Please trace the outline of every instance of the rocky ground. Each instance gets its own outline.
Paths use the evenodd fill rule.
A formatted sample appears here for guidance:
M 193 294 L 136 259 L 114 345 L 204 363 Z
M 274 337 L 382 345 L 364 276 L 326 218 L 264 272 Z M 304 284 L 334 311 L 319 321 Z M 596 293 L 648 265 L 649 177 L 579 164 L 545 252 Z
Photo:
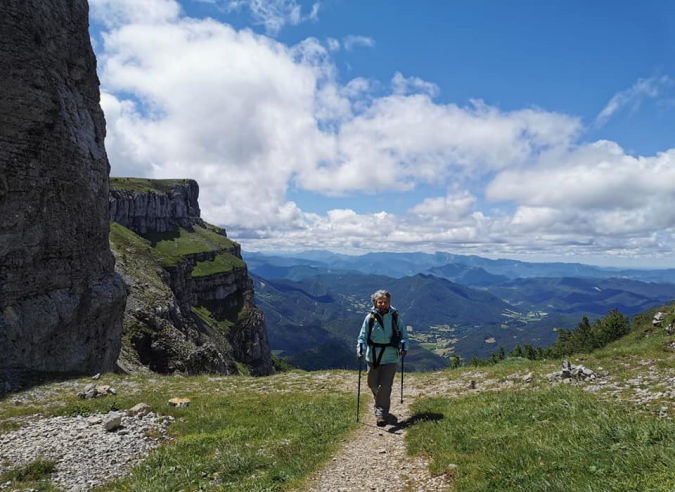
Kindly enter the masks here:
M 84 491 L 126 474 L 153 449 L 167 439 L 166 430 L 172 418 L 161 418 L 152 412 L 146 415 L 122 416 L 118 426 L 111 430 L 106 430 L 105 424 L 116 415 L 101 415 L 42 418 L 37 414 L 23 419 L 23 427 L 13 432 L 0 435 L 0 474 L 11 468 L 26 465 L 37 460 L 52 460 L 57 464 L 52 480 L 57 487 L 69 491 Z M 11 482 L 0 484 L 0 490 L 11 490 Z

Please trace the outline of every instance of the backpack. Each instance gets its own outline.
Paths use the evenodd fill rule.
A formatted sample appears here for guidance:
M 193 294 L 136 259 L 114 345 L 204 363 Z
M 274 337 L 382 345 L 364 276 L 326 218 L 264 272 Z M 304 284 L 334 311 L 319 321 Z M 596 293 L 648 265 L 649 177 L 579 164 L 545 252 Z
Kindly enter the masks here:
M 399 344 L 402 338 L 401 332 L 398 326 L 398 312 L 394 309 L 392 312 L 392 325 L 393 333 L 391 337 L 390 342 L 385 344 L 373 342 L 371 337 L 372 331 L 375 321 L 377 321 L 384 329 L 383 320 L 380 314 L 376 312 L 371 312 L 369 316 L 368 325 L 368 331 L 367 344 L 373 348 L 373 367 L 378 368 L 387 346 L 392 346 L 398 349 Z M 376 356 L 376 348 L 381 348 L 379 355 Z

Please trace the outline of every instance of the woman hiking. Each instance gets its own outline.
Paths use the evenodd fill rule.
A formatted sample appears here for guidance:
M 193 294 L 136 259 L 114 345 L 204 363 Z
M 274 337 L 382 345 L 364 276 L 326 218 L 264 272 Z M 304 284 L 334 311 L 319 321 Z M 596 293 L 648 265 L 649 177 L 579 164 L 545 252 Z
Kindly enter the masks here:
M 361 358 L 365 355 L 368 366 L 367 375 L 368 384 L 374 396 L 374 410 L 377 421 L 377 426 L 382 427 L 388 423 L 392 387 L 398 364 L 400 358 L 405 357 L 408 345 L 408 337 L 406 328 L 400 316 L 395 308 L 391 307 L 391 294 L 384 290 L 377 290 L 371 297 L 373 308 L 364 320 L 357 341 L 357 357 Z

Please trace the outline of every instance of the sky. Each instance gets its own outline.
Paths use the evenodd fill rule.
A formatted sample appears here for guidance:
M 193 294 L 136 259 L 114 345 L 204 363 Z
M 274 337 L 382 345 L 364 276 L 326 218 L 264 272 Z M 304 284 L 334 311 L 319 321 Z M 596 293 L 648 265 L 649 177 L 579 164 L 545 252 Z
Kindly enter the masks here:
M 675 1 L 483 0 L 90 0 L 90 30 L 101 82 L 101 104 L 107 120 L 106 147 L 113 176 L 197 179 L 203 219 L 219 226 L 246 251 L 295 251 L 322 249 L 351 254 L 384 251 L 444 252 L 533 261 L 564 261 L 632 267 L 675 267 Z

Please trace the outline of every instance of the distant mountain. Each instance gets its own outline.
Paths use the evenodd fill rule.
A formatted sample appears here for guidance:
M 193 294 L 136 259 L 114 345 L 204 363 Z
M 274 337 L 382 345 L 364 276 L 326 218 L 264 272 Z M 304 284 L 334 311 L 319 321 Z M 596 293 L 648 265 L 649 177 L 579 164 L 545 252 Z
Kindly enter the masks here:
M 300 282 L 286 280 L 272 281 L 253 276 L 257 304 L 265 313 L 268 335 L 273 352 L 290 359 L 292 364 L 307 370 L 313 370 L 333 368 L 357 368 L 355 356 L 356 340 L 364 318 L 371 306 L 370 294 L 393 279 L 357 274 L 349 276 L 335 276 L 329 275 Z M 417 343 L 413 341 L 406 363 L 408 370 L 432 370 L 447 367 L 448 361 L 426 350 Z
M 494 260 L 476 256 L 460 255 L 438 252 L 433 254 L 423 253 L 396 253 L 382 252 L 353 256 L 332 253 L 327 251 L 311 251 L 281 255 L 268 255 L 261 253 L 243 253 L 247 263 L 254 265 L 252 270 L 255 274 L 256 265 L 266 263 L 276 266 L 309 266 L 322 270 L 330 270 L 358 271 L 362 273 L 382 275 L 397 278 L 414 275 L 418 273 L 429 273 L 468 285 L 490 285 L 492 281 L 504 277 L 511 279 L 541 277 L 627 278 L 644 282 L 675 283 L 675 269 L 627 269 L 607 268 L 575 263 L 534 263 L 503 259 Z M 455 272 L 441 270 L 449 265 L 454 265 Z M 497 277 L 485 276 L 481 270 Z
M 431 268 L 426 272 L 436 276 L 441 277 L 468 286 L 487 286 L 497 284 L 504 281 L 509 280 L 509 277 L 502 275 L 495 275 L 488 272 L 482 268 L 470 266 L 454 263 Z
M 406 364 L 411 369 L 429 370 L 447 366 L 447 358 L 453 354 L 468 358 L 475 354 L 485 358 L 501 344 L 509 350 L 519 343 L 549 345 L 555 340 L 554 323 L 563 322 L 570 327 L 578 320 L 553 318 L 531 319 L 491 293 L 484 290 L 477 290 L 441 278 L 423 274 L 397 279 L 382 276 L 358 274 L 320 275 L 299 281 L 283 280 L 270 280 L 254 277 L 257 304 L 265 314 L 271 348 L 279 355 L 290 358 L 293 363 L 305 369 L 356 367 L 353 357 L 356 338 L 364 317 L 371 307 L 370 296 L 376 289 L 385 288 L 392 293 L 393 304 L 400 312 L 411 331 L 414 342 Z
M 675 285 L 639 282 L 634 280 L 618 278 L 601 279 L 566 278 L 535 278 L 511 280 L 488 288 L 489 292 L 522 310 L 601 316 L 614 307 L 624 315 L 632 315 L 675 299 Z
M 577 264 L 555 263 L 543 264 L 436 253 L 376 253 L 359 256 L 336 255 L 323 251 L 313 251 L 293 256 L 280 254 L 276 256 L 253 253 L 244 254 L 251 272 L 258 276 L 256 283 L 258 303 L 266 315 L 272 349 L 304 368 L 353 367 L 353 344 L 364 315 L 370 307 L 369 295 L 380 287 L 389 290 L 406 323 L 412 327 L 417 369 L 435 368 L 438 356 L 448 358 L 455 354 L 467 359 L 472 356 L 487 357 L 501 345 L 508 351 L 518 344 L 549 346 L 557 339 L 556 328 L 572 328 L 585 316 L 596 318 L 615 308 L 627 316 L 675 299 L 675 282 L 648 283 L 629 278 L 612 277 L 621 272 L 637 277 L 675 279 L 675 270 L 615 270 Z M 562 273 L 569 274 L 548 277 L 542 275 Z M 423 355 L 432 355 L 432 359 L 424 359 Z

